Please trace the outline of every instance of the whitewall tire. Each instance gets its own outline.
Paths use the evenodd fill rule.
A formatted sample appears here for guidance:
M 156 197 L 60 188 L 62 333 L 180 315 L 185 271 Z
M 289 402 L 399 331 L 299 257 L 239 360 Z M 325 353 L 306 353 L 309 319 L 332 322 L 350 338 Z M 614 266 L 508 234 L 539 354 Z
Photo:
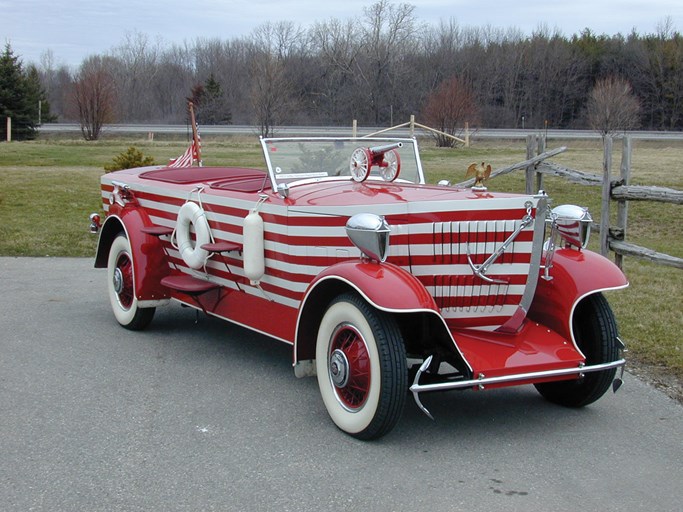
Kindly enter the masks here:
M 407 368 L 405 350 L 400 330 L 395 320 L 391 315 L 375 309 L 356 294 L 349 293 L 340 296 L 331 303 L 324 315 L 319 328 L 316 345 L 317 374 L 320 392 L 329 415 L 338 428 L 359 439 L 373 439 L 383 436 L 393 428 L 402 414 L 407 390 Z
M 133 257 L 130 244 L 125 234 L 121 233 L 114 239 L 109 252 L 107 270 L 107 285 L 111 306 L 116 320 L 124 327 L 131 330 L 141 330 L 148 326 L 154 316 L 155 308 L 140 308 L 135 293 L 135 278 L 133 264 Z

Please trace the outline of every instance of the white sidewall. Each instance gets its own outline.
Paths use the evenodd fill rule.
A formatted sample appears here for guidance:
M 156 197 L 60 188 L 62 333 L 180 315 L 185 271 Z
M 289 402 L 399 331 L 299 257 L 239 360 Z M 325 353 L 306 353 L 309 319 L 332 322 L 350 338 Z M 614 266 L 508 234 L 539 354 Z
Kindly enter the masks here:
M 107 284 L 110 301 L 113 312 L 116 319 L 121 325 L 126 326 L 130 324 L 134 319 L 138 308 L 138 302 L 134 292 L 133 294 L 133 300 L 130 308 L 126 309 L 121 305 L 114 287 L 114 274 L 117 262 L 121 254 L 126 254 L 132 265 L 133 261 L 129 241 L 125 236 L 119 234 L 115 239 L 109 252 L 107 270 Z M 133 291 L 135 290 L 135 280 L 134 269 L 132 269 L 133 283 Z
M 378 406 L 381 388 L 381 380 L 378 348 L 374 335 L 364 315 L 353 305 L 347 302 L 339 302 L 330 307 L 324 316 L 320 324 L 316 346 L 317 376 L 321 395 L 329 415 L 337 426 L 344 431 L 351 434 L 360 432 L 367 428 L 375 417 Z M 329 349 L 333 332 L 342 323 L 352 324 L 361 334 L 365 341 L 370 359 L 371 369 L 371 380 L 369 393 L 366 401 L 362 408 L 353 412 L 346 409 L 341 403 L 335 392 L 335 388 L 330 378 L 329 371 Z

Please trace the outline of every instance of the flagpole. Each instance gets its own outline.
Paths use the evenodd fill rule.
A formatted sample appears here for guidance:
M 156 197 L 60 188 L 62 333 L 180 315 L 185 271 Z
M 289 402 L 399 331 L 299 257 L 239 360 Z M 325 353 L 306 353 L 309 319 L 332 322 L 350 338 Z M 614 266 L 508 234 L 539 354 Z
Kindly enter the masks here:
M 196 149 L 198 165 L 200 166 L 202 165 L 201 154 L 201 149 L 195 117 L 193 105 L 193 101 L 188 101 L 188 106 L 189 110 L 193 136 L 193 141 Z

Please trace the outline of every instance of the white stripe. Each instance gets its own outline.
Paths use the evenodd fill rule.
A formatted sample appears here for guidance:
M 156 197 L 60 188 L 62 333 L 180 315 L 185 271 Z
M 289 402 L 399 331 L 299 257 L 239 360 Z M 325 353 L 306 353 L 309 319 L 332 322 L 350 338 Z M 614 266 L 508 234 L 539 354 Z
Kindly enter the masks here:
M 300 283 L 265 274 L 261 280 L 262 282 L 298 293 L 304 293 L 310 283 L 304 282 Z M 212 258 L 207 263 L 207 268 L 209 268 L 223 272 L 227 272 L 226 263 L 217 258 Z M 241 266 L 228 263 L 228 267 L 232 274 L 244 278 L 245 274 Z M 182 263 L 177 265 L 185 271 L 192 272 L 192 275 L 206 277 L 204 273 L 191 270 Z M 181 258 L 180 253 L 176 250 L 168 247 L 168 251 L 171 256 L 177 259 Z M 228 279 L 221 278 L 211 273 L 212 278 L 214 277 L 222 282 L 232 283 L 232 287 L 236 287 L 234 282 Z M 266 259 L 266 268 L 278 268 L 274 261 Z M 175 266 L 171 264 L 172 269 Z
M 447 319 L 468 319 L 468 320 L 480 318 L 484 319 L 488 316 L 511 316 L 518 310 L 518 305 L 492 306 L 488 306 L 480 305 L 482 306 L 460 307 L 448 307 L 441 310 L 443 316 Z M 492 309 L 489 311 L 481 311 L 481 309 Z
M 466 264 L 440 265 L 437 264 L 433 265 L 411 265 L 413 275 L 422 276 L 428 276 L 432 275 L 441 276 L 458 275 L 465 276 L 469 276 L 473 275 L 472 269 Z M 529 264 L 494 264 L 485 272 L 489 275 L 527 275 L 529 270 Z
M 424 201 L 409 203 L 408 212 L 415 214 L 425 213 L 434 214 L 450 214 L 476 210 L 477 212 L 516 209 L 526 209 L 524 204 L 528 201 L 532 202 L 533 207 L 536 207 L 538 199 L 527 196 L 503 198 L 499 197 L 483 200 L 463 199 L 455 200 L 433 201 Z
M 426 222 L 428 223 L 417 222 L 409 224 L 411 234 L 430 235 L 435 235 L 482 234 L 505 231 L 512 232 L 520 225 L 522 219 L 506 219 L 508 220 L 490 221 L 485 220 L 475 221 L 452 221 Z M 533 225 L 521 231 L 533 231 Z M 504 221 L 505 226 L 501 225 Z
M 452 285 L 444 284 L 430 285 L 425 287 L 433 297 L 446 298 L 465 298 L 485 296 L 516 295 L 521 295 L 525 289 L 525 285 L 496 285 L 482 283 L 484 284 L 470 285 L 466 286 L 453 284 Z M 443 293 L 444 290 L 448 290 L 449 293 Z M 501 294 L 501 289 L 505 292 Z
M 455 257 L 467 254 L 467 243 L 453 244 L 446 243 L 444 244 L 437 243 L 433 244 L 414 244 L 410 245 L 410 252 L 412 256 L 433 256 L 436 258 L 442 258 Z M 480 243 L 469 244 L 469 250 L 472 255 L 491 255 L 503 242 L 496 243 L 490 242 L 488 244 Z M 501 258 L 509 258 L 511 255 L 530 254 L 533 246 L 533 242 L 515 242 L 514 245 L 509 246 L 508 250 L 504 252 Z M 444 248 L 449 249 L 444 251 Z
M 277 303 L 291 307 L 298 308 L 301 302 L 267 290 L 268 297 Z M 237 291 L 237 286 L 235 282 L 231 280 L 222 278 L 215 275 L 210 275 L 208 280 Z M 171 268 L 176 268 L 186 274 L 201 278 L 206 280 L 206 275 L 202 272 L 193 270 L 186 266 L 180 263 L 176 266 L 171 264 Z M 263 293 L 257 288 L 241 282 L 238 287 L 244 292 L 254 296 L 263 297 Z M 180 257 L 177 251 L 168 251 L 171 252 Z M 265 278 L 261 282 L 270 283 Z M 289 280 L 286 287 L 291 288 Z M 234 271 L 234 266 L 230 269 Z

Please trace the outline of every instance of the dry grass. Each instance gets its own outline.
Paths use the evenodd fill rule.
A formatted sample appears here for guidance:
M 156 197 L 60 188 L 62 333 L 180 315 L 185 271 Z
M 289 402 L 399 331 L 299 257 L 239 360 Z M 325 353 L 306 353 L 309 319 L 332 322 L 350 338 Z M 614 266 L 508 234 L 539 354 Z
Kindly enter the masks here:
M 5 144 L 0 144 L 0 256 L 93 256 L 96 241 L 88 232 L 87 214 L 100 209 L 99 177 L 105 164 L 132 144 L 161 163 L 181 154 L 187 143 L 183 140 L 147 140 L 116 138 L 93 143 L 58 138 L 54 140 Z M 618 319 L 622 337 L 628 343 L 631 366 L 674 394 L 683 381 L 683 352 L 680 334 L 683 330 L 683 271 L 626 258 L 625 271 L 631 283 L 629 289 L 607 295 Z M 486 161 L 499 168 L 525 159 L 525 146 L 523 141 L 494 141 L 476 142 L 473 148 L 454 150 L 433 148 L 430 141 L 422 141 L 423 164 L 430 184 L 442 179 L 462 181 L 467 165 L 477 161 Z M 631 201 L 626 240 L 683 258 L 683 226 L 680 206 Z M 656 184 L 683 190 L 683 142 L 637 142 L 633 143 L 632 184 Z M 259 146 L 255 137 L 219 138 L 204 138 L 204 160 L 206 165 L 263 166 Z M 564 145 L 570 149 L 552 160 L 558 164 L 596 174 L 602 174 L 602 147 L 600 141 L 551 141 L 548 149 Z M 556 204 L 571 203 L 589 206 L 596 222 L 600 213 L 600 188 L 573 184 L 559 178 L 547 178 L 543 186 Z M 488 182 L 490 190 L 524 191 L 523 173 L 517 172 Z M 619 143 L 614 144 L 613 180 L 618 177 L 621 148 Z M 595 236 L 591 247 L 597 247 Z

